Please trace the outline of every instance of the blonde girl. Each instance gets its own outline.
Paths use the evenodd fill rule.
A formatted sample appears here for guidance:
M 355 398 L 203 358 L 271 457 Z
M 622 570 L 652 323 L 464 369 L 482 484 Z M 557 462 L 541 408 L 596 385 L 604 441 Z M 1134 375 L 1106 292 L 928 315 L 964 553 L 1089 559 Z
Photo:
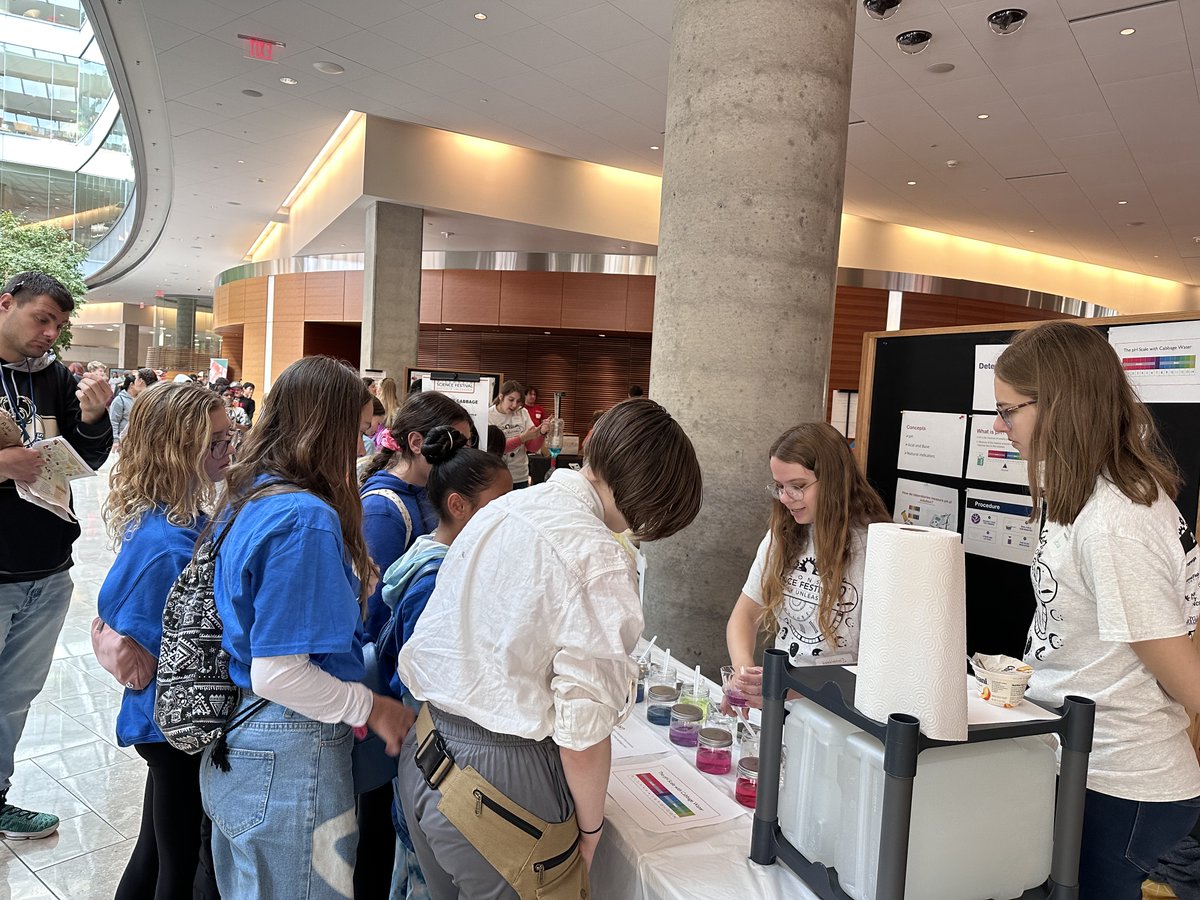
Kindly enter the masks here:
M 757 706 L 761 701 L 761 668 L 755 665 L 759 632 L 775 633 L 775 648 L 788 652 L 790 664 L 847 664 L 856 662 L 867 525 L 889 520 L 886 508 L 859 468 L 842 435 L 825 423 L 805 423 L 788 430 L 770 448 L 769 464 L 773 480 L 766 490 L 774 499 L 769 530 L 761 543 L 745 584 L 727 624 L 727 643 L 734 670 L 740 672 L 736 686 Z
M 194 544 L 216 502 L 216 484 L 222 481 L 231 459 L 231 424 L 220 397 L 197 384 L 153 383 L 131 408 L 123 442 L 123 452 L 110 475 L 110 491 L 102 514 L 118 553 L 98 595 L 98 611 L 106 626 L 134 640 L 157 657 L 162 639 L 162 615 L 167 592 L 191 557 Z M 191 896 L 194 881 L 198 897 L 217 896 L 209 855 L 202 846 L 201 827 L 203 818 L 198 776 L 200 758 L 170 747 L 154 720 L 155 680 L 141 690 L 125 689 L 115 727 L 119 746 L 132 746 L 148 767 L 139 837 L 115 895 L 118 900 Z

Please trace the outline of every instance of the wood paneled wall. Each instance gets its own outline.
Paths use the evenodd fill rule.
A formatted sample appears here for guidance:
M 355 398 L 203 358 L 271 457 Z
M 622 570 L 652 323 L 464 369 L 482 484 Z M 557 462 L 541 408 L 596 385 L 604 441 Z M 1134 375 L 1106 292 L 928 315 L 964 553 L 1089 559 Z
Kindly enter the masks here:
M 553 408 L 553 393 L 558 390 L 567 391 L 561 408 L 569 433 L 585 435 L 590 426 L 594 409 L 605 410 L 627 397 L 629 386 L 636 384 L 647 389 L 649 383 L 650 337 L 599 338 L 469 331 L 444 331 L 422 330 L 418 365 L 424 368 L 492 372 L 497 372 L 538 388 L 540 402 L 550 413 Z
M 649 336 L 653 326 L 654 276 L 467 270 L 427 270 L 422 273 L 420 366 L 499 372 L 535 384 L 548 405 L 553 390 L 567 390 L 570 430 L 585 433 L 594 409 L 603 409 L 624 398 L 630 384 L 649 385 Z M 345 359 L 358 359 L 348 351 L 353 340 L 349 331 L 306 327 L 306 323 L 362 324 L 362 271 L 335 271 L 274 275 L 271 378 L 304 353 L 330 352 Z M 259 276 L 220 287 L 214 295 L 214 325 L 237 349 L 238 375 L 260 384 L 264 377 L 268 278 Z M 880 289 L 838 287 L 834 317 L 829 378 L 829 390 L 858 390 L 863 334 L 886 328 L 888 292 Z M 900 326 L 905 329 L 1061 318 L 1062 313 L 952 296 L 905 293 Z

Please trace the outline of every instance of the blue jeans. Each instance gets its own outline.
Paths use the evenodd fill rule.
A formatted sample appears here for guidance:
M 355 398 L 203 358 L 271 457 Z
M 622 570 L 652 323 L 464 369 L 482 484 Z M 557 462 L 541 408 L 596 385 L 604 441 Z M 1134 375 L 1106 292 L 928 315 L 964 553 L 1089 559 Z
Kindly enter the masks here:
M 205 751 L 200 773 L 200 786 L 205 810 L 213 822 L 213 860 L 221 895 L 239 900 L 289 898 L 309 900 L 340 900 L 353 897 L 353 872 L 358 838 L 351 768 L 352 732 L 348 725 L 319 723 L 272 702 L 228 735 L 230 772 L 226 773 L 209 764 L 212 746 Z M 258 699 L 247 693 L 239 709 Z
M 1140 900 L 1142 882 L 1160 859 L 1191 831 L 1200 815 L 1200 798 L 1174 802 L 1141 802 L 1123 799 L 1088 790 L 1086 794 L 1080 865 L 1080 900 Z
M 15 749 L 21 737 L 31 702 L 43 688 L 52 660 L 55 646 L 72 596 L 74 586 L 68 570 L 34 581 L 0 584 L 0 718 L 0 796 L 8 791 L 13 773 Z

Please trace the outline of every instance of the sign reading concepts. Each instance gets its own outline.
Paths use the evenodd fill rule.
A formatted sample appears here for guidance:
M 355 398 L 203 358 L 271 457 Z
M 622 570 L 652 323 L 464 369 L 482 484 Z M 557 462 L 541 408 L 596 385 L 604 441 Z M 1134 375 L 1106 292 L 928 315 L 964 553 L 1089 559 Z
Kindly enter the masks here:
M 997 359 L 1007 346 L 1005 343 L 996 345 L 978 345 L 975 349 L 974 385 L 972 409 L 976 411 L 995 410 L 994 379 L 994 370 Z
M 963 477 L 963 455 L 967 418 L 965 414 L 909 411 L 903 411 L 897 469 L 956 477 Z

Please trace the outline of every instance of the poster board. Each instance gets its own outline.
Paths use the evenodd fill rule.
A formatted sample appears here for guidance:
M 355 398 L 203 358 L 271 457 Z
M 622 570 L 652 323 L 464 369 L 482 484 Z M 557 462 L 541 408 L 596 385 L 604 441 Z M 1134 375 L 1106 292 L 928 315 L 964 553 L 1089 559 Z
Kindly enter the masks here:
M 405 369 L 404 391 L 406 399 L 416 385 L 423 391 L 433 390 L 451 397 L 462 405 L 470 415 L 482 446 L 486 448 L 486 438 L 488 427 L 488 411 L 504 378 L 502 373 L 479 373 L 410 368 Z
M 916 480 L 957 495 L 957 523 L 960 534 L 972 523 L 966 505 L 968 489 L 977 497 L 1001 494 L 1029 497 L 1026 485 L 1012 480 L 989 480 L 1004 464 L 979 466 L 980 442 L 964 441 L 962 477 L 904 471 L 897 467 L 904 411 L 965 414 L 982 413 L 995 404 L 980 405 L 977 370 L 994 356 L 984 348 L 1006 344 L 1016 332 L 1040 323 L 1020 323 L 872 333 L 865 335 L 860 390 L 856 451 L 867 475 L 891 511 L 896 505 L 898 483 Z M 1002 537 L 1007 551 L 994 556 L 966 553 L 968 650 L 1021 656 L 1035 604 L 1027 565 L 1018 561 L 1019 530 L 1009 526 Z M 1200 510 L 1200 402 L 1154 402 L 1147 404 L 1182 471 L 1184 484 L 1176 504 L 1194 530 Z M 1200 313 L 1168 313 L 1074 320 L 1104 331 L 1134 325 L 1157 325 L 1170 334 L 1172 323 L 1186 323 L 1178 330 L 1186 336 L 1200 320 Z M 987 529 L 986 519 L 975 526 Z M 980 538 L 977 549 L 988 542 Z

